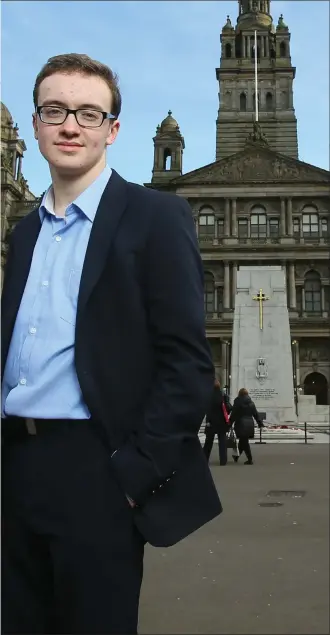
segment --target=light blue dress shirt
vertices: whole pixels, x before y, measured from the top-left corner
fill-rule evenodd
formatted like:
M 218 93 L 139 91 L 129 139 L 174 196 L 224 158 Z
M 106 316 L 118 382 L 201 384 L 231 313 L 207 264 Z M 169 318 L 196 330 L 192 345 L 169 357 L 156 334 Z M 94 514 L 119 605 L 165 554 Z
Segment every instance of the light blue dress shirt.
M 111 175 L 108 165 L 99 176 L 66 210 L 64 218 L 54 215 L 52 187 L 45 193 L 39 211 L 42 226 L 35 247 L 29 274 L 17 316 L 5 367 L 2 389 L 2 414 L 6 416 L 15 415 L 29 418 L 80 419 L 90 419 L 90 413 L 83 399 L 76 373 L 74 361 L 75 328 L 78 293 L 83 265 L 94 218 L 102 195 Z

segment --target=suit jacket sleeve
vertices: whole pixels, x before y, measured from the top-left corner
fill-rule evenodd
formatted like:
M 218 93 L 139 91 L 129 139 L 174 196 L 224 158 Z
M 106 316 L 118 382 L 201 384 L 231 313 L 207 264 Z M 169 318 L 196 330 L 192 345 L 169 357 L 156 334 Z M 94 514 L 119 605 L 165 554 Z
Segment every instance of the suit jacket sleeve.
M 154 213 L 148 241 L 143 258 L 144 295 L 155 360 L 155 374 L 149 397 L 145 405 L 144 420 L 138 431 L 111 458 L 122 486 L 127 494 L 141 506 L 153 491 L 180 467 L 180 453 L 183 443 L 189 438 L 197 436 L 201 422 L 209 405 L 213 389 L 214 369 L 205 333 L 203 270 L 191 209 L 187 202 L 176 196 L 161 195 L 159 208 Z

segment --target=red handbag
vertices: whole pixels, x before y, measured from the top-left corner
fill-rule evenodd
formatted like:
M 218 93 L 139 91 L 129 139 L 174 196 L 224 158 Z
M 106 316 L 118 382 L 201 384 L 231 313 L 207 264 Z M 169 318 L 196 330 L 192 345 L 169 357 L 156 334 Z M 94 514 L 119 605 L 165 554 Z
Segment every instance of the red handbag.
M 226 407 L 224 402 L 223 400 L 221 404 L 224 417 L 226 423 L 229 424 L 230 422 L 229 415 L 226 409 Z

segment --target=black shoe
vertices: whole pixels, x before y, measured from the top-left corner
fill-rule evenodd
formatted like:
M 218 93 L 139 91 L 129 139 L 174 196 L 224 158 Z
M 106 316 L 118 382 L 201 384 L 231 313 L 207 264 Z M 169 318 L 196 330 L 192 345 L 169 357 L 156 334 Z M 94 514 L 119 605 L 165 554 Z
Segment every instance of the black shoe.
M 238 456 L 234 456 L 232 457 L 235 462 L 236 464 L 239 458 Z
M 253 461 L 252 460 L 248 460 L 244 462 L 244 465 L 253 465 Z

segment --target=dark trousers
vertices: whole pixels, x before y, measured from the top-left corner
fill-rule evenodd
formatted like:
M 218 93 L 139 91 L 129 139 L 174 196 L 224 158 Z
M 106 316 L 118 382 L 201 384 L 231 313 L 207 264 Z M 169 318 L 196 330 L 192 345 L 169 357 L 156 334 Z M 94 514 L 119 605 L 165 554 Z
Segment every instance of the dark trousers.
M 249 461 L 252 461 L 252 455 L 251 448 L 249 443 L 249 439 L 246 437 L 242 437 L 240 438 L 239 439 L 238 446 L 239 452 L 241 455 L 244 451 L 246 455 L 246 456 Z
M 209 460 L 213 445 L 216 433 L 218 437 L 218 445 L 219 457 L 220 465 L 227 465 L 227 442 L 226 431 L 217 433 L 210 428 L 211 427 L 206 427 L 205 432 L 206 437 L 205 442 L 203 449 L 206 456 L 207 460 Z
M 112 473 L 110 450 L 97 434 L 94 422 L 59 422 L 58 428 L 17 441 L 5 442 L 3 448 L 2 471 L 3 536 L 2 541 L 2 634 L 9 634 L 129 634 L 137 633 L 139 595 L 142 578 L 144 543 L 133 522 L 133 511 Z

